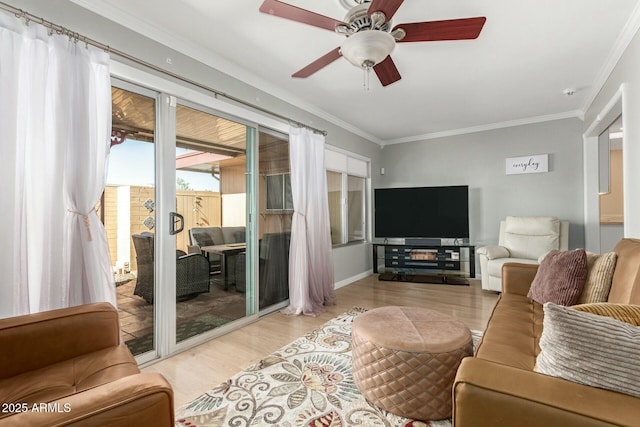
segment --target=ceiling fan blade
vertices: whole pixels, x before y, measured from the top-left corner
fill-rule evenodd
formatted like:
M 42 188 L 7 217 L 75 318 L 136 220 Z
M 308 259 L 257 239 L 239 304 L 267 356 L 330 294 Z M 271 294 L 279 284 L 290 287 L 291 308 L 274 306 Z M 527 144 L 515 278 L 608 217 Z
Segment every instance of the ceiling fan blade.
M 300 70 L 293 74 L 292 77 L 300 78 L 304 78 L 308 77 L 341 57 L 340 49 L 339 47 L 319 58 Z
M 297 7 L 277 0 L 265 0 L 260 8 L 260 12 L 299 22 L 332 31 L 335 31 L 336 26 L 341 25 L 346 25 L 344 22 Z
M 373 67 L 374 70 L 383 87 L 391 84 L 401 79 L 400 74 L 395 64 L 390 55 L 386 59 L 381 62 Z
M 395 26 L 394 30 L 400 28 L 406 32 L 405 37 L 397 42 L 419 42 L 430 41 L 461 40 L 474 39 L 478 37 L 486 21 L 486 17 L 469 18 L 448 20 L 401 24 Z
M 374 12 L 379 11 L 384 13 L 387 20 L 390 20 L 405 0 L 373 0 L 368 10 L 368 14 L 370 15 Z

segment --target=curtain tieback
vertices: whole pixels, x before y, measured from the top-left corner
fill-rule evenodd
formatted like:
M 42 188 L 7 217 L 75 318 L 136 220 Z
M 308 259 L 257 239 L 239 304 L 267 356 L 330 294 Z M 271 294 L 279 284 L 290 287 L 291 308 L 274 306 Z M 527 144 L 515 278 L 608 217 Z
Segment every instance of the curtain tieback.
M 306 226 L 307 222 L 307 218 L 305 213 L 297 211 L 295 211 L 294 210 L 293 215 L 299 215 L 303 220 Z
M 66 210 L 70 213 L 77 215 L 82 216 L 88 235 L 88 241 L 92 241 L 92 236 L 90 228 L 90 223 L 89 216 L 94 210 L 95 212 L 95 208 L 92 208 L 89 212 L 84 214 L 70 209 Z

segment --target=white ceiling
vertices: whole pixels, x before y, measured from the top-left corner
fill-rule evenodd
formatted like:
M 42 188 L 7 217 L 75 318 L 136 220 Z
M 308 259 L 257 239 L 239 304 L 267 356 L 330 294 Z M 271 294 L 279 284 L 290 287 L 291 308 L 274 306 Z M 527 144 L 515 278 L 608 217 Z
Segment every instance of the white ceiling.
M 342 58 L 306 79 L 291 79 L 291 74 L 338 46 L 344 37 L 328 31 L 258 12 L 262 0 L 155 0 L 151 8 L 149 0 L 71 0 L 76 3 L 178 50 L 383 145 L 489 128 L 567 117 L 581 117 L 639 26 L 640 0 L 484 0 L 405 0 L 393 19 L 393 24 L 481 16 L 488 19 L 478 40 L 398 44 L 392 56 L 403 79 L 383 89 L 372 72 L 369 92 L 363 89 L 363 72 Z M 292 4 L 342 21 L 346 12 L 338 0 L 285 0 Z M 568 88 L 576 89 L 573 96 L 565 96 L 562 91 Z

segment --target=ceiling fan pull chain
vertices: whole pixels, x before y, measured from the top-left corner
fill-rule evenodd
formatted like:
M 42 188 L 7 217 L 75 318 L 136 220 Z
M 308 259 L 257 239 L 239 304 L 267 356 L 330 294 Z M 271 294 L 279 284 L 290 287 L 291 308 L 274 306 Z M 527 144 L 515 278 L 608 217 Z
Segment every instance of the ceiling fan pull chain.
M 363 85 L 365 90 L 368 91 L 370 90 L 370 74 L 371 70 L 375 64 L 371 61 L 366 60 L 362 65 L 362 68 L 364 72 L 363 81 Z
M 370 72 L 371 68 L 369 67 L 363 67 L 363 86 L 366 92 L 370 90 L 369 79 Z

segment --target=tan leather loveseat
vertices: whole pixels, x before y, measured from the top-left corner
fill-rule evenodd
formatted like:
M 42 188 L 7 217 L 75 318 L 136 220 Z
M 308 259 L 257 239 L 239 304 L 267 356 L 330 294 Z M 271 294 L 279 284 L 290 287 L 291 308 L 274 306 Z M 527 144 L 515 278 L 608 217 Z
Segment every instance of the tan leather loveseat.
M 580 384 L 534 372 L 534 366 L 540 349 L 538 344 L 542 332 L 543 306 L 527 298 L 527 294 L 538 267 L 534 265 L 518 264 L 505 264 L 503 272 L 503 292 L 493 312 L 476 356 L 464 359 L 458 370 L 453 389 L 454 397 L 453 421 L 455 427 L 490 426 L 542 426 L 549 427 L 636 426 L 640 426 L 640 399 L 629 395 Z M 640 240 L 623 239 L 615 247 L 618 257 L 608 303 L 640 304 Z
M 125 345 L 121 344 L 117 310 L 110 304 L 99 303 L 3 319 L 0 320 L 0 426 L 174 426 L 173 392 L 166 380 L 160 374 L 140 373 L 135 360 Z

